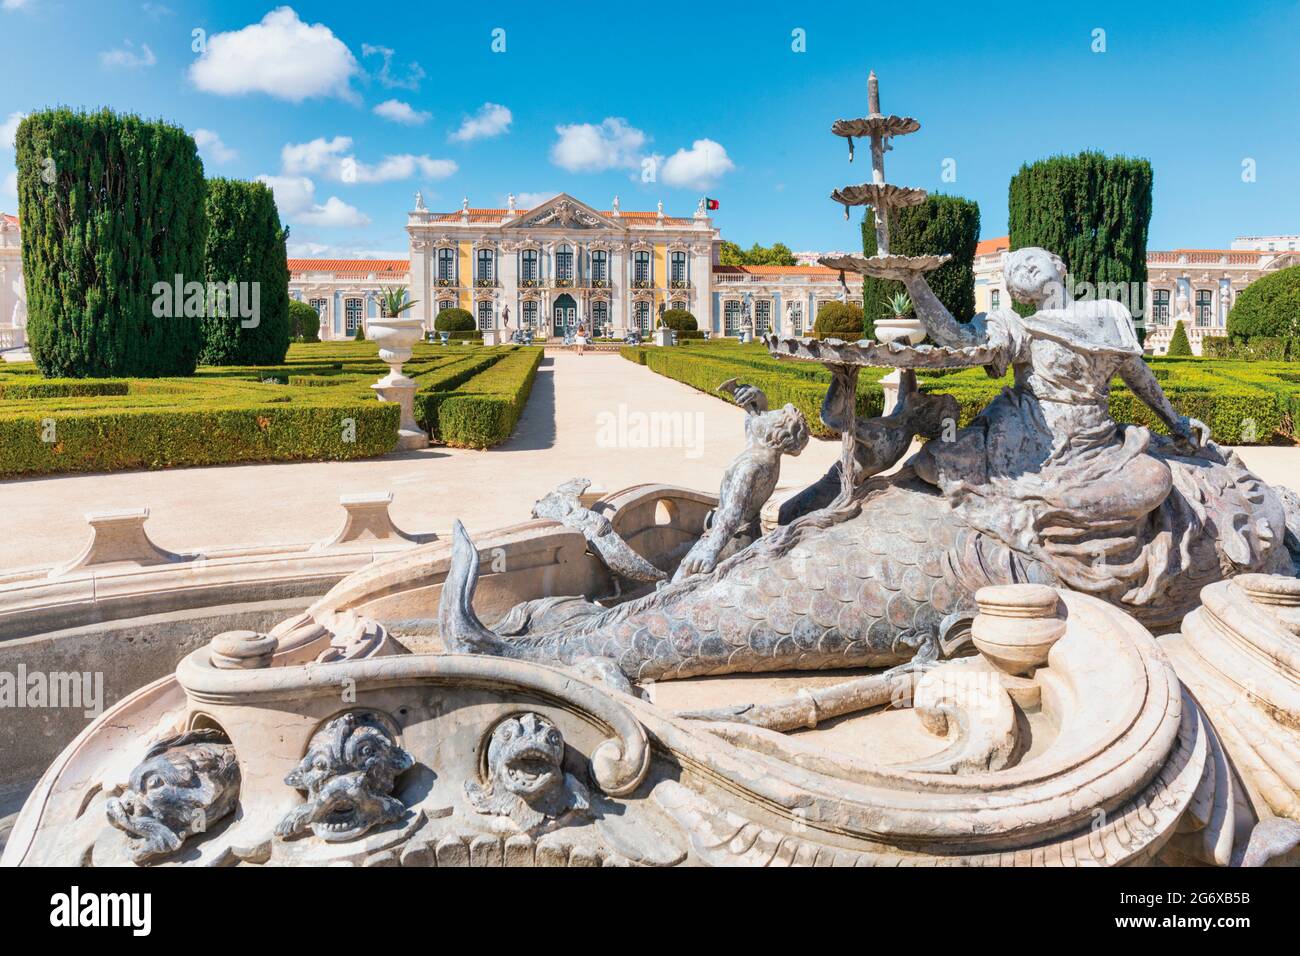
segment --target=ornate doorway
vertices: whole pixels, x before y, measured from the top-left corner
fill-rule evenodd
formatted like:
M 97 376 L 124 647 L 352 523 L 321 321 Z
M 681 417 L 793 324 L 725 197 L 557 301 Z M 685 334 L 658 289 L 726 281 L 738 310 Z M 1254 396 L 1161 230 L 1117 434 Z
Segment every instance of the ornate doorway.
M 578 327 L 576 302 L 571 295 L 565 293 L 557 297 L 553 304 L 553 334 L 557 336 L 564 336 L 576 333 Z

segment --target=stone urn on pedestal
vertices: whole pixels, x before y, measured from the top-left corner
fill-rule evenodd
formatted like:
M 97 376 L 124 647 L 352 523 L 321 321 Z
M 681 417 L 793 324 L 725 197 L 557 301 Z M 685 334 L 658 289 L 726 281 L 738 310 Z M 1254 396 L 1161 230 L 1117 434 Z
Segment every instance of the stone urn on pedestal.
M 423 337 L 423 321 L 418 318 L 376 318 L 369 322 L 369 337 L 379 345 L 379 358 L 390 366 L 390 373 L 372 386 L 381 402 L 397 402 L 401 408 L 398 448 L 404 450 L 428 447 L 429 439 L 414 419 L 413 404 L 416 382 L 402 374 L 402 365 L 411 358 L 414 344 Z

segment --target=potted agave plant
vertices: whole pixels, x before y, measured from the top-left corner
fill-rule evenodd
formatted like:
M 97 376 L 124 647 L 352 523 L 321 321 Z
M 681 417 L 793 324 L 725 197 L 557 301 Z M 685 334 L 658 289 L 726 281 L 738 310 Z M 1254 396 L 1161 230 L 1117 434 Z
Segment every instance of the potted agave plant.
M 923 323 L 915 317 L 913 304 L 906 292 L 898 292 L 885 301 L 885 317 L 875 322 L 875 329 L 877 340 L 885 343 L 898 341 L 904 344 L 918 344 L 925 338 L 926 332 Z

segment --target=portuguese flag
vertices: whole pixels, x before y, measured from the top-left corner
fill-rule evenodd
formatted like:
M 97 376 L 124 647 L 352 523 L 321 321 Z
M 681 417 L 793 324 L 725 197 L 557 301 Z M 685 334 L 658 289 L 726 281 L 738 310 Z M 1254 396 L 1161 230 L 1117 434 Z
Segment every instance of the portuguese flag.
M 706 209 L 710 211 L 719 209 L 719 201 L 706 197 L 705 202 Z

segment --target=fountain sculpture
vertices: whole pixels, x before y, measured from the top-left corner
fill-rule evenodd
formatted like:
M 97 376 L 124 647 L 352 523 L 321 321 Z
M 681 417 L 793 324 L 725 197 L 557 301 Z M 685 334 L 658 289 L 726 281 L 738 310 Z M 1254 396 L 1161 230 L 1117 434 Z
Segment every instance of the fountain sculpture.
M 781 454 L 802 449 L 807 425 L 792 407 L 769 412 L 763 392 L 733 380 L 722 385 L 746 406 L 749 443 L 715 494 L 647 483 L 593 500 L 578 478 L 537 502 L 532 522 L 407 548 L 351 573 L 312 606 L 269 632 L 223 634 L 183 659 L 173 676 L 140 689 L 105 712 L 51 765 L 16 822 L 5 864 L 713 865 L 993 865 L 1250 864 L 1295 862 L 1300 829 L 1294 752 L 1300 720 L 1296 500 L 1264 483 L 1170 405 L 1141 359 L 1128 313 L 1116 303 L 1071 303 L 1062 294 L 1064 264 L 1045 249 L 1016 250 L 1006 262 L 1010 292 L 1037 310 L 1027 318 L 1006 310 L 955 323 L 925 283 L 942 256 L 902 257 L 889 252 L 890 214 L 925 194 L 885 183 L 883 157 L 892 137 L 918 131 L 917 120 L 882 114 L 873 73 L 866 118 L 836 122 L 834 134 L 871 140 L 873 182 L 835 191 L 835 202 L 872 207 L 879 254 L 825 260 L 843 271 L 903 280 L 918 316 L 885 328 L 884 342 L 765 338 L 773 356 L 824 364 L 832 374 L 821 417 L 843 436 L 841 461 L 820 481 L 780 503 L 776 527 L 764 533 L 753 519 L 773 488 Z M 239 802 L 204 833 L 180 835 L 134 819 L 140 769 L 196 739 L 208 759 L 238 761 L 211 799 Z M 962 429 L 953 398 L 918 388 L 917 368 L 1014 369 L 1014 383 Z M 898 399 L 885 416 L 857 420 L 856 377 L 866 367 L 900 369 Z M 1161 417 L 1171 437 L 1110 419 L 1107 384 L 1116 373 Z M 732 697 L 702 706 L 674 680 L 734 674 Z M 929 441 L 904 462 L 914 437 Z

